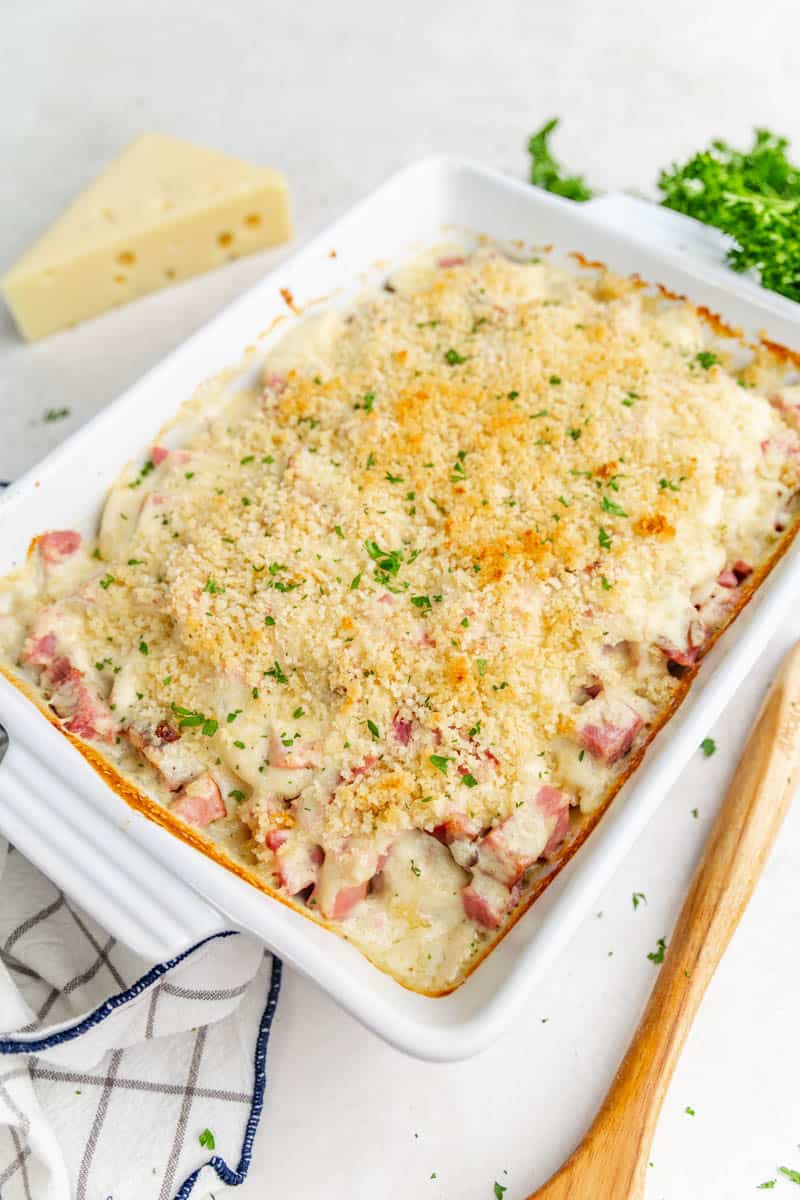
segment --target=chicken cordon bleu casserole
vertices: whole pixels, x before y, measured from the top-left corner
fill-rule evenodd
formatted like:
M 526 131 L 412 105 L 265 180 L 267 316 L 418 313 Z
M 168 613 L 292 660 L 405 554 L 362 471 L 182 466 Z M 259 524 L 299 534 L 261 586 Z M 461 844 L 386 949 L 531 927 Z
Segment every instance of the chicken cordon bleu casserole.
M 88 742 L 171 829 L 347 939 L 402 984 L 431 995 L 452 990 L 514 921 L 590 828 L 682 697 L 705 650 L 738 611 L 793 535 L 800 476 L 800 389 L 778 353 L 744 345 L 687 302 L 600 270 L 483 244 L 470 251 L 429 251 L 345 308 L 326 307 L 298 321 L 261 357 L 257 385 L 204 389 L 112 487 L 95 538 L 61 527 L 35 538 L 25 566 L 0 584 L 0 644 L 6 669 L 84 749 Z

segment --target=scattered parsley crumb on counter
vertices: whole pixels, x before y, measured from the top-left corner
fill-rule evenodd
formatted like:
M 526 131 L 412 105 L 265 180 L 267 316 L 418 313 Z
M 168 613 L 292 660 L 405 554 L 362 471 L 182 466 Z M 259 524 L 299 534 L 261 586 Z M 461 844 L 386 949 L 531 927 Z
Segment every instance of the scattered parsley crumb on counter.
M 493 1189 L 496 1200 L 503 1200 L 504 1193 L 507 1191 L 507 1187 L 502 1185 L 495 1181 L 494 1184 Z
M 772 1179 L 759 1184 L 757 1190 L 773 1189 L 776 1185 L 776 1180 Z
M 44 423 L 53 423 L 71 416 L 71 409 L 67 407 L 61 408 L 52 408 L 47 410 L 43 416 Z
M 717 747 L 714 739 L 707 737 L 700 743 L 700 747 L 705 757 L 711 757 L 715 752 Z
M 778 1171 L 794 1183 L 800 1185 L 800 1171 L 789 1168 L 785 1166 L 781 1166 Z
M 660 964 L 663 963 L 667 945 L 666 938 L 662 937 L 658 939 L 656 951 L 649 952 L 647 956 L 650 961 L 656 964 Z
M 215 1136 L 209 1128 L 205 1128 L 199 1136 L 199 1141 L 200 1145 L 211 1150 L 215 1149 Z
M 690 1106 L 686 1106 L 685 1111 L 686 1115 L 695 1116 L 696 1114 L 695 1110 Z
M 632 896 L 632 901 L 633 909 L 636 910 L 641 902 L 642 903 L 647 904 L 647 896 L 642 892 L 634 892 Z

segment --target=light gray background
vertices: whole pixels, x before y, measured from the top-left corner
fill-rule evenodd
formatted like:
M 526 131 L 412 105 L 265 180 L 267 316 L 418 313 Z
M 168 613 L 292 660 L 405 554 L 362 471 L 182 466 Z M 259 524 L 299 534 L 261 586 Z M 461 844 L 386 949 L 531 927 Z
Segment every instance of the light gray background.
M 285 169 L 293 188 L 299 243 L 398 167 L 432 150 L 465 155 L 520 176 L 526 172 L 525 136 L 552 113 L 564 116 L 556 151 L 600 187 L 651 189 L 659 167 L 719 135 L 743 142 L 758 123 L 800 139 L 797 69 L 800 11 L 795 0 L 644 2 L 433 0 L 268 3 L 263 0 L 137 0 L 7 0 L 0 10 L 0 138 L 4 167 L 0 201 L 0 268 L 10 264 L 92 175 L 132 137 L 148 128 L 172 133 Z M 570 1149 L 602 1095 L 655 974 L 645 955 L 671 927 L 703 835 L 779 649 L 800 632 L 782 629 L 760 669 L 715 732 L 720 752 L 693 764 L 618 874 L 525 1016 L 499 1045 L 474 1062 L 446 1067 L 413 1063 L 378 1043 L 306 983 L 289 974 L 273 1036 L 267 1109 L 244 1199 L 291 1195 L 294 1200 L 491 1200 L 494 1179 L 507 1186 L 506 1200 L 523 1200 Z M 653 1150 L 647 1200 L 732 1200 L 751 1196 L 782 1162 L 800 1169 L 798 885 L 800 810 L 791 817 L 762 884 L 707 998 L 672 1087 Z M 281 250 L 246 260 L 32 347 L 20 343 L 5 312 L 0 319 L 0 478 L 14 478 L 279 260 Z M 70 407 L 64 423 L 42 423 L 45 409 Z M 646 891 L 649 904 L 632 911 L 631 892 Z M 792 1194 L 794 1184 L 782 1179 L 773 1195 Z

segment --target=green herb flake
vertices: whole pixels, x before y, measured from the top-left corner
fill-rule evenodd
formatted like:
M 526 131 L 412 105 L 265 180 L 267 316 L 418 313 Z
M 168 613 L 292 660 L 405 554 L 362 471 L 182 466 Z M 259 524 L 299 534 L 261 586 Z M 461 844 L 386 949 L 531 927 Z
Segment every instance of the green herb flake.
M 632 896 L 632 901 L 634 912 L 641 903 L 647 904 L 647 899 L 645 894 L 641 892 L 634 892 Z
M 71 414 L 70 408 L 66 407 L 60 408 L 52 408 L 47 410 L 43 416 L 43 421 L 46 423 L 53 423 L 66 418 Z
M 467 358 L 451 347 L 445 354 L 445 359 L 448 364 L 452 366 L 462 364 L 467 361 Z
M 608 549 L 611 547 L 612 541 L 610 536 L 604 527 L 600 526 L 598 534 L 598 542 L 601 548 Z
M 713 738 L 707 737 L 700 743 L 700 748 L 705 757 L 710 757 L 716 752 L 716 744 Z
M 431 755 L 428 762 L 443 774 L 447 773 L 448 764 L 450 760 L 448 757 L 440 755 Z
M 147 656 L 149 652 L 148 644 L 142 639 L 139 644 L 139 651 L 142 655 Z
M 478 782 L 472 774 L 466 772 L 461 775 L 461 782 L 469 788 L 473 788 L 477 786 Z
M 410 599 L 412 604 L 422 612 L 426 612 L 430 611 L 432 607 L 430 597 L 426 595 L 422 595 L 418 596 L 412 596 Z
M 369 731 L 374 741 L 375 740 L 379 740 L 380 736 L 379 730 L 377 724 L 373 720 L 369 719 L 366 722 Z
M 288 684 L 288 678 L 283 671 L 278 661 L 274 659 L 274 666 L 268 670 L 264 672 L 265 676 L 274 678 L 277 683 L 282 684 Z
M 704 370 L 708 370 L 713 366 L 719 363 L 719 359 L 717 355 L 710 351 L 700 351 L 695 357 L 694 361 Z
M 275 626 L 275 619 L 269 615 L 264 618 L 264 622 L 265 626 Z
M 612 590 L 613 586 L 608 580 L 606 576 L 603 573 L 601 576 L 601 585 L 604 591 L 608 591 Z
M 657 942 L 657 949 L 647 955 L 648 959 L 655 964 L 659 964 L 663 963 L 667 945 L 666 938 L 660 937 Z
M 105 590 L 109 588 L 111 584 L 117 582 L 116 578 L 111 574 L 107 573 L 104 578 L 99 581 L 101 588 Z
M 294 720 L 298 720 L 306 715 L 305 711 L 302 706 L 297 706 L 299 707 L 295 708 L 292 715 Z
M 228 793 L 228 797 L 236 800 L 241 802 L 245 800 L 245 794 L 241 790 L 237 789 L 233 789 Z
M 618 504 L 605 495 L 601 499 L 601 509 L 605 512 L 612 515 L 620 517 L 628 517 L 627 512 Z
M 199 1136 L 199 1141 L 200 1145 L 211 1150 L 215 1149 L 216 1144 L 214 1135 L 210 1129 L 205 1128 Z
M 694 1117 L 696 1114 L 695 1110 L 690 1106 L 686 1106 L 685 1111 L 686 1114 Z
M 224 593 L 226 589 L 217 583 L 213 578 L 209 577 L 203 589 L 203 593 L 216 594 L 220 594 Z
M 415 877 L 421 877 L 421 870 L 419 866 L 415 862 L 412 858 L 410 861 L 410 868 Z

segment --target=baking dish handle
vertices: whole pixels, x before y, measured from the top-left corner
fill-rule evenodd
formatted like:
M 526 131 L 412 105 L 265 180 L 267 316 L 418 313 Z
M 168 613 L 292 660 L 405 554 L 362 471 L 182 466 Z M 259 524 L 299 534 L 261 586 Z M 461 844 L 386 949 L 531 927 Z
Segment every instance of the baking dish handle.
M 47 763 L 15 736 L 13 744 L 0 724 L 0 832 L 59 887 L 95 917 L 115 937 L 149 962 L 166 962 L 203 939 L 231 927 L 220 912 L 144 850 L 110 814 L 104 813 L 60 774 L 54 762 Z
M 753 276 L 733 271 L 726 263 L 727 252 L 735 243 L 728 235 L 693 218 L 648 200 L 624 193 L 609 193 L 581 205 L 581 209 L 594 221 L 654 250 L 678 260 L 696 276 L 735 292 L 781 315 L 797 320 L 797 304 L 782 296 L 764 289 Z

